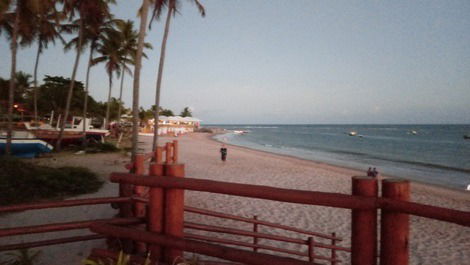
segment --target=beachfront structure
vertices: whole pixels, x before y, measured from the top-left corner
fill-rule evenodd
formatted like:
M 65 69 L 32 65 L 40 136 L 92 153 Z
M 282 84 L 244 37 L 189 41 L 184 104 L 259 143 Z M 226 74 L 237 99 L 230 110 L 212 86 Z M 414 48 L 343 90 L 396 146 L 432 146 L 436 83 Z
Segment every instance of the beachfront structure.
M 179 135 L 184 134 L 190 132 L 194 132 L 194 130 L 200 127 L 201 120 L 192 117 L 170 116 L 159 116 L 159 122 L 158 135 Z M 155 119 L 151 119 L 146 122 L 144 127 L 141 130 L 142 133 L 149 133 L 154 134 L 154 129 Z

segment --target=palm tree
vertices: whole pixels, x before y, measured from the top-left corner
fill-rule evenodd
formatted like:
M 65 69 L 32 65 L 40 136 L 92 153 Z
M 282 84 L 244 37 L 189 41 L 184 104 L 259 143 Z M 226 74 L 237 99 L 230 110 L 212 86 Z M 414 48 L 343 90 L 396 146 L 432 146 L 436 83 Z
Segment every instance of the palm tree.
M 121 39 L 122 35 L 119 31 L 111 31 L 103 35 L 100 40 L 99 46 L 96 50 L 103 55 L 97 58 L 93 59 L 92 64 L 94 65 L 102 62 L 106 62 L 106 71 L 108 75 L 109 85 L 108 98 L 106 112 L 106 116 L 104 126 L 106 128 L 109 121 L 112 90 L 112 82 L 114 72 L 119 77 L 121 73 L 121 66 L 123 66 L 125 71 L 130 71 L 126 65 L 133 62 L 132 61 L 121 47 L 122 43 Z
M 162 41 L 160 57 L 156 87 L 156 94 L 155 103 L 156 107 L 154 113 L 154 117 L 155 121 L 154 126 L 153 150 L 157 147 L 158 137 L 158 126 L 159 116 L 160 100 L 160 96 L 162 77 L 165 57 L 166 45 L 168 37 L 171 18 L 172 15 L 176 15 L 181 4 L 180 0 L 157 0 L 154 5 L 154 8 L 151 23 L 156 16 L 157 20 L 161 15 L 164 8 L 167 7 L 167 16 L 165 25 L 164 34 Z M 202 17 L 206 16 L 205 15 L 205 10 L 201 3 L 197 0 L 189 0 L 194 3 L 195 3 Z
M 143 0 L 142 6 L 139 11 L 140 17 L 140 24 L 138 40 L 137 45 L 137 50 L 135 58 L 135 64 L 133 86 L 133 93 L 132 116 L 133 116 L 132 121 L 133 126 L 132 137 L 132 161 L 135 161 L 135 157 L 137 153 L 137 146 L 139 126 L 139 99 L 140 79 L 141 65 L 143 53 L 144 43 L 146 32 L 149 4 L 150 6 L 150 0 Z
M 89 55 L 86 76 L 84 91 L 83 117 L 84 123 L 83 132 L 84 139 L 82 143 L 85 148 L 87 144 L 86 137 L 86 123 L 88 104 L 89 84 L 90 84 L 89 80 L 91 68 L 93 65 L 93 56 L 95 51 L 97 47 L 97 43 L 100 37 L 107 32 L 114 30 L 113 27 L 118 24 L 122 23 L 122 20 L 116 19 L 112 19 L 112 15 L 110 13 L 106 21 L 102 21 L 102 23 L 93 24 L 94 28 L 89 27 L 89 26 L 85 28 L 84 35 L 82 42 L 82 47 L 89 43 Z M 78 46 L 79 38 L 78 36 L 71 40 L 65 45 L 65 49 L 68 50 L 74 46 L 77 50 Z M 77 26 L 78 22 L 75 22 L 75 25 L 69 25 L 69 30 L 74 28 L 78 28 L 80 26 Z
M 7 32 L 11 39 L 10 47 L 11 51 L 11 68 L 9 85 L 8 108 L 8 113 L 7 138 L 5 152 L 6 155 L 11 155 L 11 147 L 13 127 L 13 113 L 14 95 L 16 79 L 15 77 L 16 73 L 16 61 L 18 42 L 19 37 L 21 37 L 23 43 L 29 43 L 32 38 L 32 25 L 31 18 L 39 8 L 39 0 L 17 0 L 13 7 L 14 11 L 6 13 L 13 1 L 7 1 L 0 6 L 1 10 L 0 16 L 1 20 L 0 23 L 2 28 Z
M 132 59 L 132 64 L 133 64 L 136 56 L 137 50 L 137 44 L 138 32 L 134 30 L 133 23 L 130 19 L 126 21 L 121 23 L 117 23 L 117 28 L 120 33 L 121 48 L 126 60 L 123 60 L 121 64 L 121 77 L 119 98 L 118 119 L 120 121 L 121 114 L 122 108 L 122 100 L 123 86 L 125 74 L 127 71 L 131 75 L 131 71 L 128 71 L 128 67 L 124 64 L 126 63 L 128 57 Z M 144 43 L 144 48 L 152 49 L 152 45 L 149 43 Z M 147 58 L 146 54 L 142 53 L 143 57 Z
M 79 24 L 77 48 L 76 56 L 72 72 L 70 85 L 66 101 L 66 105 L 63 117 L 62 118 L 59 135 L 56 144 L 56 151 L 60 151 L 61 147 L 61 143 L 65 126 L 68 116 L 75 83 L 75 78 L 81 54 L 84 36 L 85 27 L 96 28 L 96 25 L 101 24 L 104 19 L 110 15 L 108 3 L 114 3 L 114 0 L 65 0 L 64 5 L 64 10 L 72 19 L 78 11 L 79 17 Z
M 58 37 L 64 44 L 65 42 L 61 35 L 59 31 L 59 22 L 62 18 L 62 13 L 59 13 L 55 7 L 55 2 L 50 0 L 43 2 L 41 10 L 36 14 L 35 33 L 37 37 L 38 47 L 37 51 L 33 77 L 33 94 L 34 116 L 34 120 L 37 121 L 38 120 L 37 99 L 38 88 L 37 81 L 37 72 L 39 63 L 39 59 L 42 52 L 45 47 L 46 49 L 51 41 L 55 45 L 55 41 Z

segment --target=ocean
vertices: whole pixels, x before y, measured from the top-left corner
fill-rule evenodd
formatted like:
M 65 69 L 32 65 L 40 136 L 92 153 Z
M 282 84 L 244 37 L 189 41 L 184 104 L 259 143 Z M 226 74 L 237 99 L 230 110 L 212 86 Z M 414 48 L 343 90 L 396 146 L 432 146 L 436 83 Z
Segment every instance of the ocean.
M 470 125 L 212 125 L 206 127 L 215 127 L 227 129 L 227 133 L 216 135 L 217 140 L 231 144 L 320 162 L 362 170 L 366 172 L 369 167 L 376 167 L 380 174 L 408 179 L 414 181 L 423 182 L 460 190 L 465 190 L 470 183 L 470 139 L 464 139 L 464 135 L 470 135 Z M 247 133 L 237 134 L 232 131 L 244 131 Z M 349 136 L 350 132 L 356 132 L 356 136 Z

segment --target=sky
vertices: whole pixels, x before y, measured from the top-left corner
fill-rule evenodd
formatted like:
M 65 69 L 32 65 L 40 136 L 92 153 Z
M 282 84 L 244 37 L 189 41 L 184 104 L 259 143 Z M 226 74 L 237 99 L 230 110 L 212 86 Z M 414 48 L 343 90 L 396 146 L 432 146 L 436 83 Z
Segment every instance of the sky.
M 470 123 L 470 0 L 436 1 L 398 1 L 232 0 L 200 0 L 206 8 L 206 18 L 200 16 L 195 5 L 183 0 L 181 11 L 172 21 L 167 48 L 160 104 L 178 114 L 187 106 L 193 110 L 193 116 L 203 120 L 203 124 L 392 124 Z M 154 22 L 145 40 L 153 45 L 154 49 L 146 52 L 149 58 L 143 62 L 139 104 L 147 108 L 154 104 L 157 70 L 164 24 L 163 20 Z M 39 76 L 50 75 L 71 76 L 75 52 L 64 53 L 61 44 L 44 51 L 40 63 Z M 90 90 L 94 99 L 106 101 L 108 88 L 107 77 L 102 64 L 92 68 Z M 133 19 L 137 29 L 140 22 L 136 15 L 141 0 L 117 0 L 117 5 L 111 8 L 117 18 Z M 32 74 L 36 47 L 18 50 L 18 69 Z M 10 70 L 10 53 L 7 41 L 3 35 L 0 39 L 0 77 L 8 78 Z M 132 77 L 126 75 L 123 98 L 127 107 L 132 105 Z M 88 53 L 84 53 L 76 79 L 84 82 Z M 113 96 L 118 97 L 119 81 L 114 80 Z

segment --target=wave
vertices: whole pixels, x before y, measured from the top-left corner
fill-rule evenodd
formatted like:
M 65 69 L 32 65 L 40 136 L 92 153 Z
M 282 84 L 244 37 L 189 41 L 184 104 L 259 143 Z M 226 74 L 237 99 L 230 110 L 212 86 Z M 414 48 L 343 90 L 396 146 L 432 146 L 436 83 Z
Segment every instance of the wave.
M 455 171 L 459 172 L 470 173 L 470 169 L 464 168 L 455 167 L 443 165 L 431 163 L 428 162 L 412 161 L 400 159 L 388 158 L 383 157 L 359 152 L 348 151 L 332 150 L 324 150 L 326 151 L 334 153 L 352 155 L 368 158 L 391 162 L 407 164 L 412 165 L 416 165 L 424 167 L 437 169 Z
M 261 129 L 270 128 L 268 129 L 275 128 L 280 128 L 277 126 L 234 126 L 230 128 L 250 128 Z

